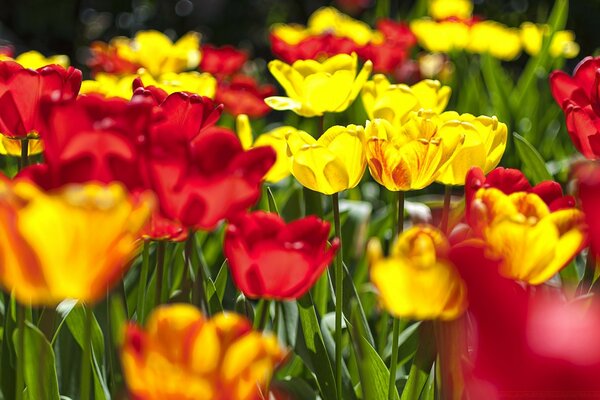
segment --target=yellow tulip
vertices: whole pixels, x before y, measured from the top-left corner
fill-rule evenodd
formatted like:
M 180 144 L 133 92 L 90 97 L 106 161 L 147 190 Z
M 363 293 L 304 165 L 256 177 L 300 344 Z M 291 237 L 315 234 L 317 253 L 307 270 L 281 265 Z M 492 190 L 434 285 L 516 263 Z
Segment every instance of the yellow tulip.
M 521 38 L 525 51 L 529 54 L 535 56 L 540 52 L 544 36 L 549 36 L 551 28 L 547 25 L 537 25 L 530 22 L 526 22 L 521 25 Z M 550 45 L 550 55 L 553 57 L 575 58 L 579 53 L 580 47 L 575 41 L 575 34 L 571 31 L 556 31 Z
M 470 114 L 459 114 L 455 112 L 445 112 L 439 116 L 445 124 L 455 125 L 461 128 L 464 133 L 464 143 L 457 148 L 455 156 L 438 177 L 435 181 L 448 185 L 464 185 L 466 175 L 469 169 L 476 166 L 482 169 L 485 175 L 497 166 L 505 151 L 507 138 L 507 126 L 503 123 L 498 122 L 496 117 L 481 116 L 477 117 Z
M 24 304 L 40 304 L 53 305 L 65 299 L 76 299 L 86 302 L 95 302 L 104 297 L 111 285 L 121 277 L 139 246 L 139 234 L 150 216 L 153 206 L 153 197 L 146 193 L 137 200 L 131 199 L 123 186 L 116 184 L 102 186 L 97 184 L 69 185 L 52 192 L 44 192 L 32 183 L 17 180 L 0 182 L 0 281 L 7 290 L 13 291 L 17 299 Z
M 274 96 L 266 98 L 265 102 L 272 108 L 278 110 L 291 110 L 297 114 L 306 117 L 319 116 L 327 112 L 340 112 L 345 110 L 354 100 L 367 80 L 372 69 L 372 62 L 367 60 L 357 76 L 357 56 L 354 52 L 352 55 L 340 54 L 320 62 L 315 60 L 299 60 L 290 65 L 278 60 L 274 60 L 269 63 L 269 70 L 285 90 L 287 97 Z
M 174 304 L 159 307 L 153 311 L 144 330 L 133 324 L 127 327 L 121 356 L 125 378 L 131 394 L 136 398 L 147 400 L 256 400 L 260 398 L 267 385 L 276 366 L 284 360 L 285 352 L 279 345 L 275 336 L 254 331 L 248 321 L 235 314 L 219 314 L 208 320 L 194 307 L 187 304 Z
M 461 50 L 465 48 L 469 42 L 470 38 L 470 27 L 466 24 L 460 21 L 447 21 L 437 22 L 427 18 L 420 18 L 422 19 L 413 20 L 410 24 L 411 31 L 415 34 L 421 46 L 427 50 L 433 52 L 440 52 L 447 53 L 453 50 Z
M 330 128 L 317 140 L 303 131 L 290 132 L 287 137 L 288 151 L 292 163 L 291 172 L 302 185 L 312 190 L 329 195 L 355 187 L 360 181 L 365 171 L 366 163 L 363 142 L 364 130 L 362 126 L 350 125 L 346 127 L 340 126 L 334 126 Z
M 294 127 L 288 126 L 282 126 L 269 131 L 258 136 L 256 140 L 253 139 L 250 123 L 246 114 L 240 114 L 236 120 L 236 130 L 241 143 L 245 150 L 256 147 L 265 146 L 271 146 L 275 151 L 277 156 L 275 164 L 270 169 L 265 176 L 265 180 L 273 183 L 278 182 L 290 175 L 290 171 L 291 165 L 290 160 L 287 154 L 287 135 L 297 131 Z
M 21 157 L 22 145 L 23 141 L 19 139 L 14 139 L 0 134 L 0 154 L 5 155 L 17 156 Z M 30 138 L 28 141 L 28 155 L 33 155 L 41 153 L 43 150 L 43 143 L 40 139 L 36 139 Z
M 449 122 L 433 112 L 422 110 L 417 113 L 413 113 L 407 123 L 398 128 L 393 127 L 388 121 L 380 119 L 368 121 L 365 131 L 366 141 L 366 155 L 371 175 L 376 181 L 391 191 L 404 191 L 421 189 L 431 184 L 447 166 L 452 160 L 459 145 L 465 140 L 465 127 L 459 124 Z
M 441 20 L 452 17 L 456 17 L 462 19 L 467 19 L 471 17 L 473 9 L 473 3 L 469 0 L 429 0 L 429 13 L 434 19 Z
M 543 283 L 563 268 L 586 244 L 586 230 L 583 213 L 576 209 L 564 209 L 552 212 L 540 197 L 533 193 L 519 192 L 508 195 L 495 188 L 479 189 L 472 205 L 472 220 L 476 222 L 476 230 L 486 243 L 492 254 L 502 259 L 500 272 L 506 277 L 535 285 Z
M 21 54 L 13 59 L 11 57 L 4 55 L 0 55 L 0 61 L 9 60 L 13 60 L 21 65 L 25 68 L 32 69 L 37 69 L 49 65 L 54 64 L 59 65 L 65 68 L 69 67 L 70 63 L 69 57 L 65 55 L 54 55 L 46 58 L 43 54 L 33 50 Z
M 169 73 L 162 74 L 159 78 L 155 79 L 152 75 L 145 73 L 139 74 L 134 74 L 122 76 L 104 73 L 97 73 L 94 80 L 84 80 L 79 93 L 99 93 L 109 97 L 121 97 L 129 100 L 133 94 L 132 87 L 133 80 L 139 76 L 142 80 L 144 86 L 155 86 L 165 91 L 169 94 L 176 92 L 184 91 L 193 93 L 208 97 L 213 98 L 216 92 L 217 83 L 215 78 L 208 73 L 193 72 Z
M 292 45 L 296 45 L 311 35 L 308 29 L 302 25 L 294 24 L 274 24 L 271 28 L 271 33 L 282 40 L 288 44 Z
M 450 98 L 451 90 L 449 86 L 442 86 L 439 81 L 431 80 L 423 80 L 412 86 L 401 84 L 391 84 L 383 74 L 375 74 L 370 81 L 366 82 L 362 90 L 362 99 L 366 112 L 370 119 L 384 119 L 391 123 L 394 127 L 399 127 L 406 122 L 411 112 L 422 109 L 428 109 L 438 113 L 443 112 Z
M 400 235 L 393 247 L 389 258 L 382 258 L 380 248 L 377 244 L 369 243 L 370 276 L 372 282 L 377 289 L 382 306 L 395 317 L 419 319 L 439 319 L 448 320 L 457 318 L 465 311 L 467 304 L 465 284 L 452 263 L 445 259 L 450 246 L 443 234 L 432 226 L 415 226 Z
M 180 38 L 177 42 L 173 43 L 169 37 L 159 31 L 151 30 L 146 31 L 139 31 L 133 39 L 121 38 L 114 39 L 111 43 L 117 50 L 118 55 L 125 59 L 141 66 L 153 76 L 157 77 L 165 73 L 177 73 L 197 67 L 201 59 L 200 44 L 200 35 L 194 32 L 190 32 Z
M 359 46 L 363 46 L 372 41 L 377 42 L 381 42 L 383 38 L 381 33 L 373 31 L 367 23 L 354 19 L 332 7 L 322 7 L 314 12 L 309 18 L 307 26 L 309 32 L 316 35 L 326 33 L 331 33 L 339 37 L 345 37 L 351 39 Z
M 494 57 L 503 60 L 509 61 L 515 59 L 521 53 L 521 43 L 519 30 L 513 28 L 509 28 L 504 25 L 494 21 L 482 21 L 475 24 L 471 27 L 470 37 L 470 41 L 467 46 L 468 51 L 479 54 L 488 53 Z

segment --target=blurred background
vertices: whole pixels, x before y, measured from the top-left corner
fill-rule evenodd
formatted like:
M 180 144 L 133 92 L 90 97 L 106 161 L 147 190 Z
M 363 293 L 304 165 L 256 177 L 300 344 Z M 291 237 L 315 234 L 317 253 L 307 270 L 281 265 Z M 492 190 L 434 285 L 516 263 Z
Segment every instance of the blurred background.
M 277 22 L 296 22 L 305 24 L 309 15 L 321 6 L 332 5 L 347 13 L 370 23 L 374 22 L 376 0 L 337 0 L 332 2 L 311 0 L 146 0 L 0 0 L 0 42 L 14 45 L 17 54 L 32 48 L 46 54 L 68 54 L 75 65 L 82 67 L 87 56 L 87 45 L 96 40 L 107 41 L 117 35 L 130 36 L 142 29 L 158 29 L 175 38 L 190 30 L 202 32 L 204 42 L 209 42 L 217 45 L 230 44 L 249 50 L 254 57 L 268 59 L 272 58 L 269 47 L 268 30 L 270 25 Z M 517 26 L 524 21 L 546 21 L 554 0 L 475 0 L 475 13 L 504 23 L 510 26 Z M 600 15 L 600 0 L 571 0 L 567 29 L 575 30 L 578 42 L 581 46 L 580 56 L 569 63 L 573 64 L 586 55 L 594 54 L 599 46 L 598 35 L 598 20 L 589 16 Z M 407 19 L 416 0 L 391 0 L 392 15 L 399 19 Z

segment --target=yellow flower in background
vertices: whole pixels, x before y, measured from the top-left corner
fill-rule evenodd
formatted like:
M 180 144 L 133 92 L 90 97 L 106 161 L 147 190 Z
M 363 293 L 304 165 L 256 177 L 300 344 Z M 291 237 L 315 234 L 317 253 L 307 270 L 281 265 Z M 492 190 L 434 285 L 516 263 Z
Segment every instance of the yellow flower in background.
M 383 41 L 382 33 L 373 31 L 367 23 L 354 19 L 332 7 L 322 7 L 314 12 L 309 18 L 307 26 L 309 32 L 313 34 L 331 33 L 336 36 L 341 37 L 345 37 L 350 39 L 360 46 L 364 46 L 370 42 L 379 42 Z
M 287 138 L 288 134 L 298 132 L 296 128 L 289 126 L 282 126 L 269 131 L 260 135 L 254 141 L 248 115 L 242 114 L 236 118 L 236 131 L 242 145 L 245 150 L 256 147 L 265 146 L 271 146 L 275 151 L 277 156 L 275 164 L 270 169 L 265 176 L 265 180 L 272 183 L 278 182 L 290 175 L 291 162 L 287 154 Z
M 291 45 L 296 45 L 311 35 L 311 34 L 303 25 L 293 24 L 274 24 L 271 28 L 271 33 L 281 39 L 285 42 Z
M 2 259 L 0 266 L 0 282 L 9 291 L 13 291 L 17 299 L 24 304 L 45 305 L 54 305 L 65 299 L 77 299 L 84 302 L 95 302 L 103 298 L 113 283 L 120 279 L 139 246 L 139 234 L 150 216 L 154 203 L 151 194 L 144 194 L 134 201 L 121 184 L 100 185 L 96 184 L 68 185 L 58 190 L 45 193 L 32 183 L 18 181 L 3 181 L 0 185 L 0 252 Z
M 439 116 L 445 125 L 454 125 L 461 128 L 464 133 L 464 143 L 457 148 L 455 156 L 439 175 L 436 181 L 447 185 L 464 185 L 466 175 L 469 169 L 476 166 L 482 169 L 485 175 L 497 166 L 505 151 L 507 139 L 507 125 L 499 122 L 496 117 L 480 116 L 476 117 L 470 114 L 459 114 L 455 112 L 445 112 Z
M 174 43 L 168 36 L 156 30 L 138 31 L 133 39 L 123 38 L 116 38 L 111 41 L 111 45 L 115 47 L 119 56 L 127 60 L 142 66 L 147 72 L 156 77 L 166 73 L 177 73 L 196 68 L 201 60 L 200 43 L 200 35 L 195 32 L 189 32 Z
M 20 139 L 13 139 L 4 135 L 0 135 L 0 154 L 4 155 L 17 156 L 21 157 L 22 145 L 23 141 Z M 43 142 L 39 139 L 32 139 L 28 139 L 28 155 L 32 155 L 39 154 L 43 152 Z
M 81 94 L 92 93 L 99 93 L 109 97 L 121 97 L 126 99 L 130 99 L 133 93 L 132 84 L 135 78 L 141 77 L 144 86 L 155 86 L 166 91 L 169 94 L 176 92 L 183 91 L 194 93 L 207 97 L 214 98 L 216 92 L 217 82 L 215 78 L 208 73 L 193 72 L 171 73 L 162 74 L 159 78 L 155 79 L 152 75 L 145 73 L 139 74 L 134 74 L 122 76 L 104 73 L 97 73 L 94 80 L 83 80 L 80 92 Z
M 563 268 L 586 244 L 586 229 L 583 213 L 575 208 L 565 209 L 552 212 L 540 197 L 533 193 L 519 192 L 508 195 L 495 188 L 486 188 L 478 191 L 471 207 L 472 220 L 476 221 L 475 229 L 486 243 L 491 253 L 502 259 L 500 271 L 506 277 L 535 285 L 543 283 Z
M 20 64 L 25 68 L 33 69 L 37 69 L 43 67 L 47 65 L 56 64 L 61 66 L 65 68 L 69 67 L 70 63 L 69 57 L 65 55 L 54 55 L 46 58 L 43 54 L 33 50 L 21 54 L 14 59 L 14 61 Z M 0 61 L 9 60 L 13 60 L 11 57 L 4 55 L 0 55 Z
M 342 54 L 329 58 L 321 62 L 314 60 L 299 60 L 290 65 L 278 60 L 269 61 L 269 69 L 272 74 L 285 90 L 287 97 L 274 96 L 266 98 L 265 102 L 272 108 L 278 110 L 291 110 L 299 115 L 307 117 L 319 116 L 327 112 L 340 112 L 346 110 L 356 97 L 367 80 L 372 69 L 372 63 L 368 60 L 357 75 L 357 56 L 354 52 L 352 55 Z
M 475 24 L 471 27 L 470 40 L 467 47 L 468 51 L 478 54 L 488 53 L 494 57 L 502 60 L 509 61 L 518 57 L 521 51 L 521 44 L 520 33 L 518 29 L 508 27 L 500 23 L 493 21 L 482 21 Z
M 286 353 L 279 345 L 275 336 L 254 331 L 248 321 L 235 314 L 219 314 L 208 320 L 196 308 L 188 304 L 173 304 L 156 308 L 150 316 L 145 329 L 132 324 L 127 327 L 121 357 L 126 382 L 131 394 L 136 398 L 147 400 L 258 400 L 266 389 L 276 366 L 284 360 Z
M 449 100 L 451 93 L 450 87 L 441 85 L 440 81 L 430 80 L 423 80 L 410 87 L 404 84 L 391 84 L 383 74 L 375 74 L 372 79 L 365 84 L 362 90 L 362 99 L 366 112 L 370 119 L 384 119 L 391 123 L 394 127 L 398 127 L 405 123 L 411 112 L 426 109 L 439 113 L 443 112 Z
M 393 127 L 388 121 L 380 119 L 368 121 L 365 131 L 366 143 L 366 155 L 371 175 L 376 181 L 391 191 L 404 191 L 421 189 L 431 184 L 448 165 L 456 154 L 456 149 L 463 143 L 465 136 L 465 127 L 457 124 L 448 122 L 434 112 L 422 110 L 413 114 L 406 124 L 398 128 Z
M 468 44 L 470 40 L 470 26 L 460 21 L 447 21 L 437 22 L 427 18 L 422 18 L 411 21 L 410 26 L 411 30 L 417 38 L 420 45 L 430 52 L 440 52 L 447 53 L 456 50 L 463 50 Z
M 291 172 L 302 185 L 312 190 L 328 195 L 340 192 L 354 187 L 360 182 L 366 167 L 366 162 L 363 141 L 364 130 L 362 126 L 350 125 L 346 127 L 340 126 L 334 126 L 330 128 L 317 140 L 305 132 L 301 131 L 292 132 L 287 136 L 288 152 L 292 163 Z
M 434 19 L 441 20 L 452 17 L 456 17 L 462 19 L 467 19 L 471 17 L 473 9 L 473 3 L 469 0 L 429 0 L 429 13 Z
M 442 232 L 431 226 L 415 226 L 401 234 L 394 244 L 389 258 L 382 258 L 380 245 L 372 240 L 369 244 L 370 278 L 379 293 L 380 302 L 386 310 L 396 317 L 416 319 L 437 319 L 450 320 L 459 317 L 465 310 L 467 306 L 466 286 L 453 265 L 444 258 L 449 249 L 449 244 Z
M 550 26 L 546 25 L 539 25 L 529 22 L 524 22 L 521 26 L 521 38 L 525 51 L 529 54 L 535 56 L 540 52 L 544 36 L 549 36 L 550 32 Z M 575 58 L 579 53 L 580 47 L 575 41 L 575 34 L 571 31 L 556 31 L 550 45 L 550 55 L 554 57 Z

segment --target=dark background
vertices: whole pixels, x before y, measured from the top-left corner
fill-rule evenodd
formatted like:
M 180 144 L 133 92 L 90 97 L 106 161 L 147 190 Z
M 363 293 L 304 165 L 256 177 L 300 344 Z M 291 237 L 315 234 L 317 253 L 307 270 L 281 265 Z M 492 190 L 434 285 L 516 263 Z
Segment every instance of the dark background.
M 333 4 L 337 2 L 309 0 L 165 0 L 161 1 L 143 0 L 12 0 L 0 0 L 0 41 L 13 44 L 17 54 L 32 48 L 46 54 L 66 54 L 70 56 L 73 64 L 81 67 L 87 55 L 86 46 L 94 40 L 107 41 L 118 35 L 131 36 L 139 29 L 158 29 L 175 38 L 190 30 L 200 31 L 203 35 L 203 41 L 220 45 L 232 44 L 249 50 L 254 57 L 271 58 L 268 41 L 268 27 L 274 22 L 296 22 L 305 24 L 309 15 L 320 6 Z M 480 0 L 475 2 L 475 13 L 516 27 L 523 21 L 545 21 L 554 0 Z M 574 30 L 581 47 L 579 59 L 595 52 L 600 45 L 597 22 L 600 18 L 600 0 L 572 0 L 570 6 L 568 28 Z M 391 10 L 396 17 L 405 18 L 415 1 L 391 0 Z M 364 0 L 369 6 L 366 10 L 355 16 L 373 24 L 375 12 L 375 1 Z

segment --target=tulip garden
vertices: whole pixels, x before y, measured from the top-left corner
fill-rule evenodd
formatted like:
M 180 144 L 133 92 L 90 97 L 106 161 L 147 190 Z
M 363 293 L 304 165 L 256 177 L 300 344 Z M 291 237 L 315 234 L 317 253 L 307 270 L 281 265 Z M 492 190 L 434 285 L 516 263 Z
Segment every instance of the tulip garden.
M 267 27 L 270 58 L 262 59 L 234 43 L 217 45 L 194 30 L 179 35 L 147 27 L 129 35 L 87 42 L 82 63 L 64 55 L 17 50 L 8 42 L 0 48 L 0 400 L 267 400 L 600 399 L 600 308 L 597 259 L 600 248 L 600 140 L 600 57 L 582 53 L 576 32 L 566 28 L 574 1 L 552 0 L 536 19 L 510 24 L 488 17 L 471 0 L 418 0 L 402 13 L 390 1 L 346 1 L 315 8 L 303 22 L 278 20 Z

